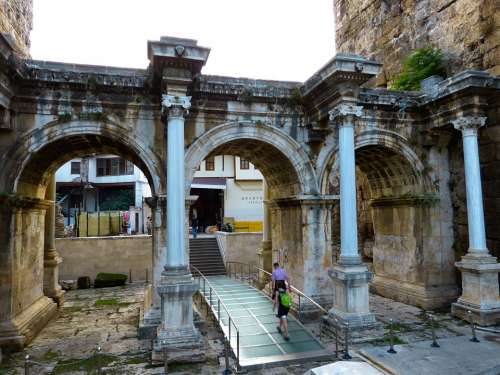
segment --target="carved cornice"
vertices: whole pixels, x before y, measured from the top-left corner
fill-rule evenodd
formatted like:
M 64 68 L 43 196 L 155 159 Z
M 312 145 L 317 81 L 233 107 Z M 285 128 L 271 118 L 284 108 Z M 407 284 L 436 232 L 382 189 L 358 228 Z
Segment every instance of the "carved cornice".
M 486 121 L 487 117 L 475 116 L 464 116 L 451 121 L 455 129 L 462 131 L 463 137 L 470 136 L 477 136 L 478 132 L 478 129 L 484 125 Z
M 357 117 L 361 117 L 363 113 L 363 106 L 358 106 L 351 104 L 343 103 L 338 105 L 330 111 L 328 112 L 330 121 L 335 122 L 339 122 L 341 126 L 353 126 L 354 119 Z
M 178 96 L 163 94 L 162 97 L 162 108 L 164 112 L 168 114 L 168 117 L 173 118 L 182 118 L 189 113 L 189 109 L 191 106 L 191 96 Z

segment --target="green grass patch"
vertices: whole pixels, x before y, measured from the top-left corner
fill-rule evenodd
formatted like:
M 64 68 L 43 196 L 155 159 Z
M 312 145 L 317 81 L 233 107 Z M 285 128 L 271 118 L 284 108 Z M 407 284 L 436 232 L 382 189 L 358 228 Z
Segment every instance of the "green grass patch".
M 84 307 L 82 306 L 72 306 L 68 307 L 63 307 L 63 311 L 69 313 L 73 313 L 82 311 Z
M 98 364 L 102 367 L 108 366 L 108 365 L 116 360 L 113 356 L 102 354 L 98 355 L 94 355 L 88 358 L 80 360 L 67 360 L 59 362 L 50 374 L 55 375 L 64 374 L 68 372 L 84 371 L 85 373 L 92 374 L 97 374 Z
M 100 299 L 102 300 L 97 300 L 95 303 L 95 307 L 127 307 L 133 303 L 124 302 L 120 302 L 116 299 Z
M 47 361 L 53 361 L 58 358 L 60 357 L 60 353 L 58 352 L 53 351 L 49 349 L 42 357 L 42 360 Z
M 410 332 L 416 329 L 414 327 L 413 329 L 410 325 L 403 323 L 393 323 L 392 326 L 394 332 L 398 332 L 402 333 L 406 332 Z M 385 328 L 388 330 L 390 330 L 391 326 L 391 324 L 387 324 Z
M 147 358 L 143 357 L 133 357 L 128 359 L 123 363 L 127 365 L 137 364 L 148 363 L 149 361 Z
M 389 335 L 384 335 L 384 337 L 380 339 L 373 341 L 373 344 L 382 346 L 383 345 L 390 345 L 390 341 L 391 339 Z M 399 345 L 406 344 L 408 343 L 395 335 L 394 338 L 393 344 L 395 345 Z

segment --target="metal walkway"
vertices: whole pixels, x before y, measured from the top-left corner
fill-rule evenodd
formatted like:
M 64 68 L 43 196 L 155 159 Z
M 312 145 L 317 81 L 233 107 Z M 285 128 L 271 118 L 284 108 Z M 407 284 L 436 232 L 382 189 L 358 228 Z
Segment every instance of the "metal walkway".
M 248 369 L 308 360 L 332 359 L 332 353 L 327 351 L 321 343 L 298 321 L 290 313 L 289 318 L 289 331 L 290 341 L 286 342 L 277 330 L 278 321 L 271 299 L 259 290 L 241 281 L 232 279 L 226 276 L 213 276 L 207 277 L 198 275 L 198 280 L 200 284 L 200 292 L 218 323 L 226 338 L 230 338 L 230 345 L 239 369 Z

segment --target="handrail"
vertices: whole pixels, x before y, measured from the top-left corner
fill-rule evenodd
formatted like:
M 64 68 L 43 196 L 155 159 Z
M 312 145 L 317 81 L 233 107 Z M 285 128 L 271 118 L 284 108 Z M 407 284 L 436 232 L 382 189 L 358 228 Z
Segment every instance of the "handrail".
M 209 288 L 210 301 L 208 302 L 205 294 L 204 296 L 205 300 L 209 303 L 206 304 L 209 305 L 212 312 L 214 316 L 217 315 L 218 322 L 224 335 L 228 341 L 230 348 L 231 346 L 231 323 L 232 323 L 236 331 L 237 348 L 235 353 L 237 366 L 239 369 L 239 362 L 240 335 L 238 327 L 236 326 L 234 318 L 231 315 L 226 305 L 220 296 L 215 290 L 210 282 L 201 272 L 196 266 L 190 265 L 190 268 L 194 270 L 203 280 L 203 289 L 205 293 L 205 285 L 208 284 Z M 221 320 L 221 313 L 220 308 L 221 304 L 224 309 L 228 317 L 228 331 L 227 336 L 222 327 Z M 217 312 L 212 305 L 212 293 L 217 297 Z M 200 285 L 200 282 L 197 283 Z
M 323 313 L 328 314 L 328 310 L 327 310 L 311 298 L 298 289 L 292 285 L 290 283 L 290 289 L 300 296 L 299 299 L 299 314 L 301 313 L 300 308 L 300 297 L 302 297 L 306 299 L 310 302 L 316 307 L 323 312 Z M 231 269 L 230 265 L 233 264 L 238 264 L 242 266 L 246 266 L 248 269 L 248 276 L 250 276 L 250 267 L 252 267 L 258 271 L 268 276 L 272 279 L 272 274 L 269 272 L 265 270 L 255 266 L 245 263 L 232 261 L 228 261 L 227 263 L 226 261 L 226 269 L 227 269 L 230 276 L 231 276 L 230 269 Z M 241 269 L 243 267 L 240 267 L 240 271 Z

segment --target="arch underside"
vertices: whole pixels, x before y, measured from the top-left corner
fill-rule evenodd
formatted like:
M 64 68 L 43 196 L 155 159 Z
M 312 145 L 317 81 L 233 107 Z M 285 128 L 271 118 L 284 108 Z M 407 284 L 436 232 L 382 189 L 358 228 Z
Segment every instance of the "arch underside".
M 59 139 L 46 143 L 35 152 L 30 154 L 29 160 L 28 160 L 17 179 L 16 188 L 16 193 L 20 195 L 39 198 L 43 198 L 45 193 L 45 188 L 48 182 L 48 178 L 55 173 L 60 166 L 76 157 L 83 157 L 102 154 L 110 154 L 117 155 L 126 160 L 133 162 L 145 174 L 152 189 L 154 192 L 155 185 L 152 174 L 145 162 L 133 148 L 121 140 L 114 139 L 108 136 L 96 134 L 80 134 L 64 136 Z
M 274 147 L 259 140 L 247 139 L 238 139 L 226 143 L 215 148 L 208 156 L 223 155 L 234 155 L 250 161 L 264 175 L 272 196 L 281 196 L 279 197 L 293 196 L 300 193 L 300 182 L 297 174 L 293 166 L 283 153 Z
M 421 172 L 407 160 L 405 156 L 398 152 L 385 146 L 377 145 L 367 145 L 356 149 L 355 154 L 356 168 L 362 175 L 357 179 L 364 179 L 367 187 L 365 196 L 369 199 L 374 199 L 386 197 L 395 197 L 407 195 L 419 194 L 425 192 L 425 182 Z M 329 184 L 328 192 L 331 194 L 339 194 L 339 179 L 338 160 L 334 160 L 332 169 L 328 178 Z

